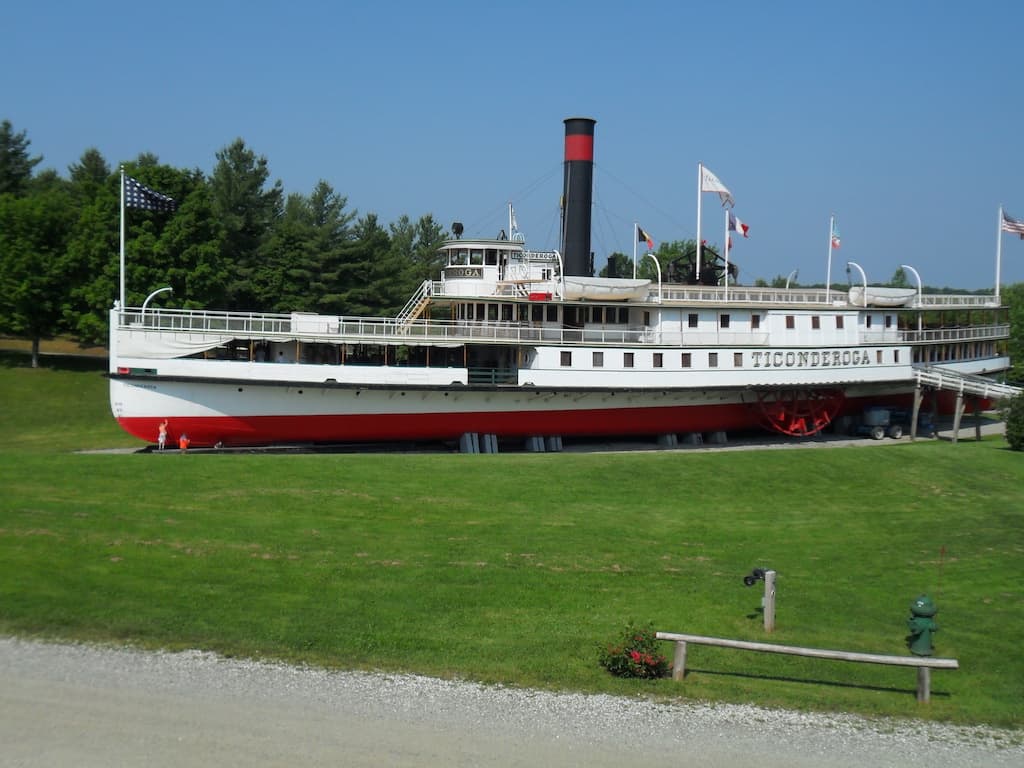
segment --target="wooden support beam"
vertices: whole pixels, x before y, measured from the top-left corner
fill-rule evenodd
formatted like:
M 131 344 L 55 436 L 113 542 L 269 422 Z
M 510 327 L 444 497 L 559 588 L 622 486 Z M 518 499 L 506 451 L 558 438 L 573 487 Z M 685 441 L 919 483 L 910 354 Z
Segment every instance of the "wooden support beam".
M 919 380 L 915 388 L 912 413 L 911 428 L 911 433 L 910 437 L 912 442 L 916 439 L 917 433 L 918 421 L 920 408 L 923 397 L 923 391 Z

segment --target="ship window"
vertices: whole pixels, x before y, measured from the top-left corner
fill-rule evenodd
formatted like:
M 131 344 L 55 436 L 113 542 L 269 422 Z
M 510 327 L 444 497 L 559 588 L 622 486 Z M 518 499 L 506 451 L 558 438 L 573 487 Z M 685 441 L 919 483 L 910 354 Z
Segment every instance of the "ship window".
M 498 305 L 494 304 L 487 304 L 487 317 L 488 321 L 495 322 L 498 318 Z
M 513 305 L 509 304 L 501 304 L 501 318 L 503 321 L 510 322 L 513 316 Z
M 603 352 L 599 351 L 594 351 L 592 354 L 592 364 L 594 368 L 603 367 Z
M 811 325 L 812 329 L 816 330 L 820 329 L 820 317 L 816 315 L 811 316 Z
M 630 352 L 625 352 L 623 358 L 623 366 L 626 368 L 634 368 L 634 353 Z
M 473 265 L 483 265 L 483 254 L 482 250 L 478 249 L 472 249 L 470 252 L 470 263 Z
M 566 367 L 571 367 L 572 363 L 572 355 L 571 351 L 564 350 L 560 352 L 560 362 L 561 366 Z
M 531 308 L 525 304 L 518 305 L 518 310 L 517 314 L 519 322 L 526 322 L 529 318 Z
M 743 367 L 743 353 L 737 351 L 734 355 L 734 364 L 733 362 L 734 367 L 739 368 Z
M 795 316 L 791 315 L 786 315 L 786 329 L 795 329 Z
M 622 307 L 618 309 L 618 322 L 621 324 L 628 324 L 629 312 L 628 308 Z
M 708 364 L 710 368 L 714 368 L 718 367 L 718 353 L 714 352 L 708 354 Z
M 650 313 L 649 311 L 644 311 L 643 316 L 643 326 L 650 326 L 651 322 Z
M 894 363 L 898 364 L 900 360 L 899 359 L 900 355 L 898 349 L 894 349 Z
M 885 328 L 891 328 L 892 324 L 892 316 L 888 315 L 885 315 Z
M 761 318 L 759 314 L 753 314 L 751 317 L 751 328 L 755 330 L 760 328 L 760 320 Z
M 840 315 L 836 315 L 835 318 L 836 329 L 844 329 L 844 316 Z
M 695 313 L 689 313 L 688 316 L 688 327 L 693 328 L 698 327 L 698 315 Z
M 603 308 L 599 306 L 591 308 L 591 319 L 593 323 L 598 324 L 603 323 Z
M 663 368 L 663 353 L 658 352 L 653 354 L 653 368 Z
M 558 318 L 558 305 L 551 304 L 547 306 L 547 321 L 552 322 L 557 322 Z
M 481 303 L 476 305 L 476 312 L 475 319 L 481 321 L 485 319 L 485 305 Z
M 531 307 L 531 320 L 534 322 L 542 322 L 544 317 L 544 306 L 540 304 L 536 304 Z
M 865 320 L 866 328 L 871 328 L 872 326 L 872 317 L 871 315 L 867 315 Z
M 491 266 L 496 266 L 498 262 L 498 254 L 497 250 L 493 249 L 486 249 L 485 252 L 485 264 Z
M 687 353 L 681 353 L 681 367 L 686 368 L 690 368 L 692 365 L 692 358 L 691 353 L 685 352 Z
M 882 351 L 880 350 L 876 350 L 876 361 L 879 365 L 883 362 L 883 358 Z
M 730 324 L 730 314 L 721 314 L 719 317 L 720 328 L 724 329 L 729 328 Z
M 457 253 L 452 254 L 452 264 L 457 265 L 466 265 L 468 262 L 468 251 L 465 249 L 460 249 Z

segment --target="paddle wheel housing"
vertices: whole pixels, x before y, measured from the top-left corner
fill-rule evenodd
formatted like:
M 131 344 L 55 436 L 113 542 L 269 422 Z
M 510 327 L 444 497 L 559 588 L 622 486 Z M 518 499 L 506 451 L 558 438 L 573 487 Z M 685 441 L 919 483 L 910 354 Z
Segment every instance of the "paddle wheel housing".
M 814 389 L 796 388 L 794 389 L 769 389 L 756 391 L 756 402 L 751 404 L 758 414 L 762 424 L 766 429 L 785 435 L 802 437 L 816 435 L 831 423 L 842 407 L 845 400 L 844 391 L 837 389 Z

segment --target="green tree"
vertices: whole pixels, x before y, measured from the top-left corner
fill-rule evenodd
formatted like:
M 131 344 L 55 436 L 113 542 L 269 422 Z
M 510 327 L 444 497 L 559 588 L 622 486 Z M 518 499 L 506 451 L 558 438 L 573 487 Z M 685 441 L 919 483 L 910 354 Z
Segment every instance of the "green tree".
M 444 228 L 429 214 L 423 215 L 415 223 L 404 213 L 398 220 L 389 226 L 392 255 L 397 259 L 404 259 L 410 267 L 406 271 L 405 293 L 411 295 L 424 280 L 437 280 L 443 265 L 443 257 L 438 250 L 446 238 Z
M 622 278 L 633 278 L 633 263 L 631 257 L 619 252 L 614 252 L 609 255 L 607 264 L 599 273 L 599 277 Z
M 227 147 L 216 153 L 217 162 L 210 179 L 211 202 L 214 215 L 219 219 L 224 233 L 222 244 L 224 260 L 233 264 L 232 277 L 227 289 L 228 309 L 253 309 L 257 300 L 260 249 L 283 213 L 283 192 L 280 180 L 270 187 L 266 187 L 269 176 L 266 157 L 256 155 L 239 137 Z
M 109 165 L 97 148 L 89 148 L 82 155 L 78 163 L 71 164 L 68 168 L 72 191 L 75 196 L 85 202 L 95 199 L 99 192 L 110 183 L 111 175 L 111 170 Z
M 58 185 L 25 197 L 17 197 L 11 194 L 0 195 L 0 330 L 32 341 L 32 367 L 38 367 L 40 340 L 57 334 L 65 310 L 69 284 L 65 255 L 67 243 L 75 217 L 67 191 Z
M 31 141 L 26 136 L 26 131 L 14 132 L 12 124 L 9 120 L 4 120 L 0 125 L 0 195 L 9 194 L 20 196 L 27 194 L 34 167 L 41 162 L 42 156 L 30 157 L 28 150 Z
M 339 294 L 331 299 L 339 308 L 339 314 L 358 315 L 393 315 L 405 304 L 408 297 L 406 287 L 409 283 L 406 274 L 409 265 L 403 256 L 394 253 L 390 247 L 390 239 L 387 231 L 379 225 L 376 214 L 371 213 L 361 217 L 354 228 L 355 239 L 344 247 L 338 273 Z
M 1010 399 L 1003 407 L 1002 416 L 1005 422 L 1005 438 L 1011 449 L 1015 451 L 1024 451 L 1024 393 Z
M 906 272 L 902 266 L 897 268 L 889 282 L 889 287 L 906 288 L 910 286 Z
M 1019 383 L 1024 383 L 1024 283 L 1017 283 L 1003 287 L 1001 291 L 1001 299 L 1009 310 L 1010 338 L 1008 344 L 1008 352 L 1012 366 L 1010 374 L 1011 379 Z
M 224 253 L 224 230 L 213 210 L 211 192 L 201 172 L 196 170 L 187 174 L 183 180 L 188 191 L 179 191 L 179 206 L 173 215 L 167 218 L 159 238 L 154 247 L 154 261 L 142 277 L 149 291 L 166 286 L 172 287 L 175 304 L 191 308 L 226 308 L 232 266 Z

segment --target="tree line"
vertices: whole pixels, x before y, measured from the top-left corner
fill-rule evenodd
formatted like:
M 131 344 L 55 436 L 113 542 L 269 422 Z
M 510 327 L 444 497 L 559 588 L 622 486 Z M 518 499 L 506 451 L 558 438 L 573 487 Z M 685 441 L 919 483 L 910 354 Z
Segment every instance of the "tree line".
M 134 208 L 126 209 L 126 304 L 138 307 L 153 289 L 170 286 L 178 305 L 188 308 L 278 312 L 305 311 L 329 314 L 391 315 L 401 308 L 420 281 L 437 276 L 437 248 L 445 238 L 444 230 L 429 213 L 415 220 L 405 215 L 385 227 L 372 212 L 361 215 L 324 179 L 308 194 L 285 194 L 280 181 L 271 182 L 267 161 L 238 138 L 216 153 L 216 163 L 211 174 L 161 164 L 157 156 L 146 152 L 123 164 L 125 174 L 178 203 L 173 214 Z M 65 334 L 83 343 L 104 344 L 107 338 L 108 312 L 119 293 L 120 167 L 114 169 L 96 148 L 86 149 L 64 178 L 54 169 L 36 170 L 44 158 L 32 155 L 26 131 L 16 131 L 8 119 L 0 123 L 0 333 L 31 339 L 37 352 L 39 340 Z

